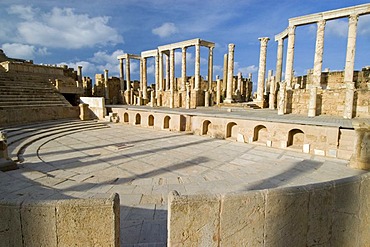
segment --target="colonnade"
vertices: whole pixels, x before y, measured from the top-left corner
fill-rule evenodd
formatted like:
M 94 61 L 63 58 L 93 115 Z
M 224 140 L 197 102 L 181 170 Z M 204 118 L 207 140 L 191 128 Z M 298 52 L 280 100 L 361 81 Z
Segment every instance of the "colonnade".
M 345 107 L 343 115 L 344 118 L 352 118 L 354 94 L 354 90 L 355 88 L 353 80 L 356 45 L 357 29 L 358 19 L 360 15 L 370 14 L 370 3 L 357 6 L 335 10 L 314 14 L 293 18 L 289 19 L 289 26 L 282 32 L 276 35 L 274 40 L 278 42 L 276 69 L 276 82 L 283 84 L 280 88 L 283 90 L 291 90 L 294 76 L 293 70 L 295 39 L 295 31 L 297 26 L 305 25 L 315 23 L 317 24 L 317 29 L 315 51 L 313 73 L 313 82 L 310 86 L 310 99 L 308 115 L 310 117 L 316 116 L 316 107 L 317 89 L 321 87 L 321 79 L 324 45 L 324 35 L 326 23 L 329 20 L 348 17 L 348 30 L 347 47 L 344 76 L 344 82 L 346 86 L 346 90 Z M 284 39 L 288 38 L 287 47 L 287 51 L 285 71 L 285 80 L 282 82 L 283 51 Z M 285 114 L 285 109 L 279 109 L 279 114 Z M 285 107 L 285 103 L 279 102 L 278 107 Z M 285 102 L 285 99 L 280 99 Z
M 141 61 L 141 57 L 137 55 L 125 53 L 126 54 L 121 55 L 117 57 L 120 63 L 119 65 L 120 77 L 120 86 L 121 94 L 124 94 L 124 97 L 127 104 L 131 104 L 133 100 L 132 92 L 131 87 L 131 75 L 130 71 L 131 67 L 130 63 L 131 63 L 130 59 L 135 59 Z M 124 69 L 124 60 L 125 62 L 126 75 L 125 76 Z M 126 79 L 126 87 L 124 83 L 124 82 Z

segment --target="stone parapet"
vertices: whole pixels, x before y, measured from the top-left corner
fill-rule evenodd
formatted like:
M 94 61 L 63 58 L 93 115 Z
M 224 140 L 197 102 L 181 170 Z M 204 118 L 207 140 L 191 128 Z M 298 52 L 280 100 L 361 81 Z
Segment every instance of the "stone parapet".
M 368 192 L 370 184 L 370 172 L 363 175 L 329 182 L 303 186 L 251 191 L 241 193 L 217 195 L 181 195 L 174 193 L 169 194 L 168 215 L 168 246 L 303 246 L 315 246 L 319 245 L 338 246 L 370 246 L 369 230 L 370 197 Z
M 0 246 L 48 246 L 52 247 L 61 246 L 119 246 L 119 236 L 120 232 L 119 219 L 120 211 L 118 194 L 113 194 L 112 196 L 103 198 L 77 199 L 41 201 L 28 200 L 22 201 L 0 200 Z

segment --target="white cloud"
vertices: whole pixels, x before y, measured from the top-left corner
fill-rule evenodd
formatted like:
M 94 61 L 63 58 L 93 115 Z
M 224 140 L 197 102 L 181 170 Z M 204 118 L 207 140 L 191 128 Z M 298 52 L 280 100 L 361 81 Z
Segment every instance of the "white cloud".
M 26 59 L 32 59 L 37 55 L 42 55 L 44 56 L 49 54 L 47 50 L 48 49 L 44 47 L 42 48 L 36 48 L 36 47 L 32 45 L 28 45 L 17 43 L 6 43 L 1 46 L 1 48 L 5 53 L 8 57 Z
M 162 38 L 168 37 L 172 35 L 173 34 L 178 33 L 178 28 L 174 25 L 176 24 L 167 22 L 165 23 L 164 23 L 159 27 L 152 29 L 152 33 L 161 37 Z
M 358 33 L 361 35 L 366 35 L 370 34 L 370 15 L 366 15 L 364 16 L 360 16 L 358 26 Z
M 336 19 L 338 20 L 328 21 L 326 25 L 325 32 L 329 35 L 333 35 L 343 37 L 347 37 L 348 33 L 348 20 L 346 19 Z
M 105 16 L 91 17 L 85 14 L 79 14 L 75 13 L 74 9 L 68 8 L 54 8 L 49 12 L 41 12 L 28 6 L 14 5 L 8 9 L 8 13 L 18 15 L 21 19 L 26 19 L 16 24 L 17 35 L 21 41 L 33 45 L 39 45 L 47 47 L 63 48 L 76 49 L 84 47 L 91 47 L 98 44 L 115 44 L 123 42 L 122 36 L 114 29 L 108 25 L 109 17 Z
M 235 62 L 235 71 L 237 72 L 241 72 L 243 75 L 243 77 L 247 77 L 249 73 L 254 73 L 258 71 L 258 67 L 256 65 L 252 65 L 244 67 L 240 67 L 238 62 Z

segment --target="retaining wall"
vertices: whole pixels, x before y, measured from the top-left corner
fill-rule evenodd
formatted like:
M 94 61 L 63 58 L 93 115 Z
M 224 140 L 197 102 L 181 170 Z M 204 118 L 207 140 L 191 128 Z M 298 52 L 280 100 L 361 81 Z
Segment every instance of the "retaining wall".
M 279 188 L 256 191 L 250 191 L 237 194 L 215 195 L 200 195 L 182 196 L 176 193 L 170 194 L 168 208 L 168 246 L 268 246 L 350 246 L 354 247 L 370 246 L 370 172 L 364 175 L 323 183 L 298 187 Z
M 120 211 L 118 194 L 114 194 L 108 198 L 88 199 L 74 199 L 51 201 L 22 201 L 0 200 L 0 247 L 19 246 L 48 246 L 52 247 L 61 246 L 119 246 L 119 236 L 120 232 L 119 219 Z

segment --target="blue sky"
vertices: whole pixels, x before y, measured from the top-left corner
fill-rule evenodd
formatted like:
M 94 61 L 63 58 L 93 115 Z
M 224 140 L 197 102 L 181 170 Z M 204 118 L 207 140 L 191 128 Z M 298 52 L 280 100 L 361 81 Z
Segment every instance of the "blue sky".
M 36 1 L 2 0 L 0 4 L 0 47 L 11 57 L 33 59 L 35 63 L 54 64 L 67 64 L 71 67 L 83 65 L 83 74 L 92 77 L 97 73 L 103 73 L 103 69 L 109 69 L 109 76 L 119 76 L 117 55 L 124 53 L 138 54 L 142 51 L 154 49 L 158 46 L 189 39 L 199 38 L 217 43 L 214 52 L 214 75 L 222 76 L 223 56 L 227 51 L 227 44 L 235 43 L 235 74 L 240 70 L 244 76 L 251 72 L 256 82 L 259 57 L 259 37 L 270 37 L 267 54 L 267 69 L 275 69 L 277 44 L 273 37 L 287 27 L 289 18 L 345 7 L 368 3 L 368 1 L 344 0 L 264 0 L 236 0 L 232 1 L 222 0 L 154 0 L 91 0 L 87 1 L 61 0 Z M 339 71 L 344 69 L 348 26 L 346 18 L 327 22 L 325 34 L 324 61 L 323 67 Z M 296 48 L 294 68 L 296 75 L 303 75 L 313 65 L 316 31 L 316 25 L 307 25 L 296 28 Z M 370 64 L 370 15 L 360 17 L 359 22 L 355 68 L 359 69 Z M 208 53 L 207 48 L 201 48 L 201 75 L 207 76 L 206 66 Z M 194 49 L 188 49 L 188 76 L 193 74 Z M 154 81 L 154 60 L 148 60 L 148 82 Z M 180 78 L 181 49 L 176 56 L 176 76 Z M 139 65 L 135 63 L 131 67 L 133 80 L 139 78 Z

